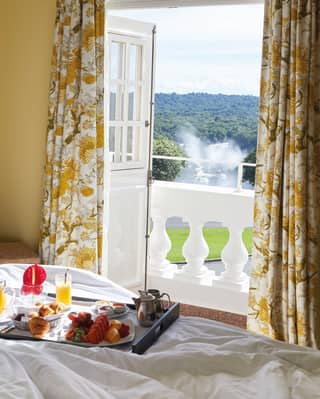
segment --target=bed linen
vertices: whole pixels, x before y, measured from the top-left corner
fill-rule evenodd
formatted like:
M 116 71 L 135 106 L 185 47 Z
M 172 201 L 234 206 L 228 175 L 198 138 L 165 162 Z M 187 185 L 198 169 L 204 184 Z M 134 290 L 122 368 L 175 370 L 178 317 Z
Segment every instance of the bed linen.
M 263 399 L 320 399 L 320 353 L 316 350 L 290 345 L 249 333 L 244 330 L 209 320 L 191 317 L 180 317 L 143 356 L 111 348 L 86 348 L 52 343 L 19 341 L 0 339 L 0 399 L 15 398 L 69 398 L 97 398 L 146 399 L 151 398 L 168 399 L 197 398 L 234 399 L 256 398 Z M 109 293 L 130 300 L 132 293 L 104 279 L 86 272 L 76 271 L 73 278 L 77 287 L 89 293 Z M 0 275 L 6 274 L 13 284 L 23 266 L 0 266 Z M 48 277 L 53 276 L 54 268 L 48 268 Z M 86 280 L 89 287 L 83 287 Z

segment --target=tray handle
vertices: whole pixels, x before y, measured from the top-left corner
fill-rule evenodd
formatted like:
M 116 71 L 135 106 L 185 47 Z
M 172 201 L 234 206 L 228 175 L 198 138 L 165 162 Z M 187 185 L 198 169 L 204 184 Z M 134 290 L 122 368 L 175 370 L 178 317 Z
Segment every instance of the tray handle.
M 138 341 L 132 345 L 132 352 L 138 354 L 143 354 L 148 348 L 154 344 L 157 340 L 180 315 L 180 303 L 176 303 L 168 309 L 160 319 L 156 321 Z

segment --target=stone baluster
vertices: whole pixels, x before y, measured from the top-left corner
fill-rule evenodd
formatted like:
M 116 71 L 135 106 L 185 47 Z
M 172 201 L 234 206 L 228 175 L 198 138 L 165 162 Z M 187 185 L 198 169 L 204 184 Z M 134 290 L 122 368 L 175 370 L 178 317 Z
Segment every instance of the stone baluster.
M 223 263 L 225 267 L 225 271 L 221 275 L 220 282 L 229 284 L 232 286 L 238 286 L 239 289 L 248 282 L 249 278 L 247 274 L 243 272 L 243 270 L 248 260 L 248 253 L 246 248 L 244 244 L 242 238 L 243 227 L 236 223 L 236 221 L 233 223 L 228 223 L 229 235 L 229 240 L 223 250 L 221 254 L 221 258 Z
M 191 277 L 192 279 L 197 278 L 201 278 L 206 274 L 208 270 L 206 266 L 204 266 L 204 261 L 208 255 L 209 251 L 208 245 L 204 239 L 203 234 L 203 228 L 204 222 L 199 220 L 195 218 L 189 220 L 190 229 L 190 233 L 183 247 L 183 251 L 182 251 L 187 263 L 183 268 L 180 277 L 185 278 Z
M 166 230 L 166 217 L 159 215 L 152 215 L 153 227 L 152 232 L 150 238 L 150 272 L 153 274 L 161 275 L 170 269 L 170 262 L 165 258 L 170 250 L 171 246 L 171 242 Z

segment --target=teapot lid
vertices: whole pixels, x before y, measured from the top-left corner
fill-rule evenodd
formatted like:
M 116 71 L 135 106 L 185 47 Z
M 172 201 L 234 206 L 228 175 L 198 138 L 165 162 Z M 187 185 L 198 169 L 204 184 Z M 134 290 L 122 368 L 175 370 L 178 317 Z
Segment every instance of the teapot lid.
M 145 292 L 147 291 L 139 290 L 140 298 L 143 301 L 152 301 L 156 299 L 152 294 Z

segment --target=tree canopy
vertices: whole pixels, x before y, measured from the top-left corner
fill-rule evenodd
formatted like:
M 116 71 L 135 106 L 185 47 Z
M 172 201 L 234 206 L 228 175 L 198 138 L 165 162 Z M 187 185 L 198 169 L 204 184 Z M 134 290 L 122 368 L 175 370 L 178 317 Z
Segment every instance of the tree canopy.
M 209 144 L 233 140 L 240 148 L 248 151 L 252 151 L 256 145 L 258 113 L 258 97 L 242 95 L 231 95 L 200 93 L 179 94 L 173 93 L 157 93 L 155 96 L 155 137 L 164 136 L 178 143 L 181 142 L 181 132 L 192 129 L 194 134 L 204 142 Z
M 185 165 L 185 161 L 181 161 L 162 159 L 153 159 L 153 177 L 157 180 L 174 181 L 175 179 L 180 173 L 182 169 Z M 186 157 L 185 152 L 173 141 L 163 136 L 159 136 L 154 139 L 153 150 L 153 155 L 163 155 L 175 157 Z

